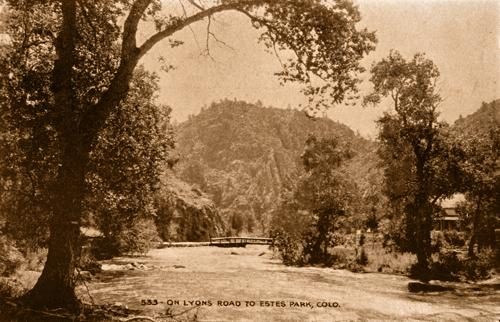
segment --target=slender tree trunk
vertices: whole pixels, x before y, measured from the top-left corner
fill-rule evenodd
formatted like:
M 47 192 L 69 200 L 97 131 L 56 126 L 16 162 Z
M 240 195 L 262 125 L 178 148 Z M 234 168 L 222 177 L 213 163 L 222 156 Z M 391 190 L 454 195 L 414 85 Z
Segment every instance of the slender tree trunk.
M 480 200 L 476 201 L 476 209 L 474 213 L 474 214 L 471 237 L 469 242 L 468 249 L 468 257 L 472 258 L 473 257 L 475 256 L 474 249 L 474 247 L 477 241 L 477 231 L 479 226 L 480 216 Z
M 413 205 L 411 206 L 413 214 L 415 227 L 415 250 L 417 257 L 417 262 L 419 274 L 419 277 L 425 280 L 428 276 L 429 265 L 429 261 L 431 254 L 431 238 L 430 234 L 432 229 L 432 210 L 429 204 L 428 191 L 424 170 L 424 166 L 425 162 L 424 158 L 416 153 L 417 160 L 416 167 L 416 172 L 417 190 Z
M 420 202 L 415 206 L 419 207 L 416 209 L 417 219 L 417 223 L 416 244 L 416 250 L 417 258 L 418 262 L 423 269 L 428 268 L 431 251 L 431 239 L 430 235 L 432 223 L 431 211 L 428 204 L 426 204 L 426 200 L 419 198 Z
M 423 238 L 425 234 L 424 229 L 424 219 L 423 217 L 424 213 L 423 209 L 420 209 L 421 205 L 416 204 L 414 205 L 415 221 L 415 231 L 416 229 L 415 238 L 415 252 L 417 256 L 418 265 L 424 268 L 428 266 L 428 260 L 424 238 Z
M 325 238 L 324 246 L 323 261 L 326 262 L 327 262 L 328 258 L 328 250 L 330 243 L 330 236 L 327 232 L 327 234 Z

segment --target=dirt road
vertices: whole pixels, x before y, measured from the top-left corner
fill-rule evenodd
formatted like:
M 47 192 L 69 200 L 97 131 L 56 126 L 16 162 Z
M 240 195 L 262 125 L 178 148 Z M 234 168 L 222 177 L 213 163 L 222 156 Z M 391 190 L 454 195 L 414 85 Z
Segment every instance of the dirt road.
M 352 273 L 347 271 L 324 268 L 297 268 L 283 266 L 265 246 L 247 246 L 247 248 L 220 248 L 212 247 L 154 249 L 146 258 L 118 258 L 109 263 L 99 280 L 91 283 L 89 288 L 95 300 L 102 303 L 119 302 L 131 308 L 145 309 L 149 312 L 171 310 L 174 314 L 190 309 L 189 314 L 197 314 L 199 321 L 500 321 L 500 292 L 492 288 L 473 288 L 466 286 L 457 291 L 432 294 L 411 294 L 407 292 L 408 278 L 394 275 Z

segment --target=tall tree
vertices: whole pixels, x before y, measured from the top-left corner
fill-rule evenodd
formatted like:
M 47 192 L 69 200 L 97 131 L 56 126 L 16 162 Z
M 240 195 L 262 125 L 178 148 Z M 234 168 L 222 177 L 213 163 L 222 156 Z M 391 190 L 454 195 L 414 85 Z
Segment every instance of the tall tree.
M 402 206 L 405 216 L 407 238 L 412 244 L 410 248 L 416 253 L 418 262 L 417 270 L 424 278 L 428 269 L 431 252 L 431 238 L 430 233 L 432 228 L 433 202 L 437 200 L 434 161 L 441 154 L 443 142 L 440 137 L 440 129 L 445 125 L 438 121 L 438 113 L 437 108 L 442 99 L 436 91 L 436 83 L 439 76 L 439 71 L 432 61 L 421 54 L 416 54 L 411 60 L 407 61 L 396 51 L 391 51 L 388 57 L 374 64 L 371 69 L 374 91 L 365 98 L 365 103 L 380 103 L 383 98 L 388 97 L 393 103 L 393 113 L 387 113 L 378 121 L 381 128 L 379 138 L 385 150 L 384 154 L 390 163 L 386 171 L 387 186 L 397 185 L 390 189 L 389 199 L 403 199 Z
M 328 248 L 332 247 L 333 235 L 339 226 L 340 219 L 346 217 L 351 211 L 356 195 L 356 187 L 339 168 L 341 164 L 352 157 L 351 151 L 342 146 L 337 139 L 321 139 L 311 136 L 306 142 L 306 148 L 301 157 L 306 174 L 299 182 L 296 193 L 296 197 L 303 208 L 312 215 L 311 228 L 310 234 L 306 235 L 306 242 L 305 253 L 311 255 L 311 263 L 328 261 Z
M 479 251 L 483 248 L 490 247 L 494 248 L 495 242 L 495 229 L 498 225 L 500 220 L 500 157 L 500 99 L 487 103 L 483 103 L 477 111 L 467 117 L 458 119 L 451 128 L 452 138 L 451 142 L 456 150 L 458 170 L 462 179 L 460 187 L 466 198 L 464 218 L 466 223 L 470 229 L 469 256 L 474 257 L 476 253 L 475 248 Z
M 459 135 L 456 140 L 460 148 L 463 153 L 463 157 L 459 163 L 460 168 L 463 179 L 463 190 L 466 194 L 466 203 L 467 213 L 470 218 L 471 231 L 467 254 L 471 257 L 475 256 L 475 246 L 478 245 L 478 252 L 484 247 L 495 247 L 496 240 L 495 233 L 495 229 L 500 221 L 499 215 L 500 185 L 500 128 L 490 129 L 486 135 L 477 134 Z
M 340 226 L 341 219 L 345 219 L 351 212 L 356 195 L 356 187 L 340 169 L 341 164 L 351 157 L 351 152 L 340 144 L 337 139 L 319 139 L 311 135 L 307 140 L 305 150 L 301 157 L 303 166 L 305 171 L 295 183 L 283 191 L 282 202 L 273 214 L 272 225 L 273 234 L 278 243 L 278 248 L 282 254 L 284 264 L 324 263 L 328 261 L 328 249 L 333 246 L 333 235 Z
M 74 270 L 79 251 L 79 228 L 82 220 L 85 181 L 92 150 L 111 114 L 121 108 L 121 103 L 128 95 L 132 78 L 141 58 L 160 42 L 169 39 L 172 46 L 180 44 L 169 37 L 198 21 L 207 20 L 209 27 L 212 16 L 225 11 L 238 12 L 248 17 L 254 27 L 262 30 L 261 42 L 277 50 L 288 49 L 295 56 L 283 62 L 283 72 L 278 75 L 284 82 L 295 81 L 304 84 L 304 93 L 310 97 L 311 105 L 317 106 L 328 101 L 341 102 L 348 92 L 356 89 L 358 81 L 355 74 L 362 70 L 358 61 L 374 47 L 375 38 L 373 33 L 356 29 L 356 23 L 360 21 L 359 11 L 351 2 L 342 0 L 330 3 L 317 0 L 227 0 L 213 1 L 209 7 L 192 0 L 182 4 L 184 8 L 190 8 L 181 15 L 163 15 L 160 1 L 152 0 L 89 1 L 85 0 L 43 1 L 29 0 L 23 1 L 8 1 L 11 10 L 17 14 L 19 24 L 12 24 L 11 32 L 15 35 L 12 46 L 25 52 L 27 60 L 44 58 L 45 66 L 51 66 L 49 81 L 45 84 L 43 94 L 49 96 L 45 108 L 47 116 L 43 127 L 52 129 L 57 137 L 56 174 L 49 190 L 50 212 L 50 233 L 48 257 L 43 271 L 36 285 L 23 299 L 34 307 L 63 307 L 77 309 L 79 302 L 75 294 Z M 137 44 L 137 33 L 141 20 L 153 21 L 157 30 L 141 44 Z M 20 89 L 29 77 L 13 68 L 11 72 Z M 29 105 L 34 98 L 21 95 L 14 102 L 20 105 Z M 45 25 L 39 17 L 45 14 L 49 21 L 55 21 L 54 26 Z M 38 18 L 39 26 L 33 28 L 33 18 Z

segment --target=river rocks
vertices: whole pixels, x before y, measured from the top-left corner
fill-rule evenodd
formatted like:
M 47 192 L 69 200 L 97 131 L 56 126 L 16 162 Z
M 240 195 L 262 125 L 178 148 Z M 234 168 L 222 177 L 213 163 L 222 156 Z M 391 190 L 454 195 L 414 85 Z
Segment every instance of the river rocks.
M 109 271 L 122 270 L 124 269 L 124 265 L 110 264 L 102 264 L 101 268 L 102 268 L 103 271 Z
M 132 263 L 120 264 L 106 264 L 106 263 L 101 266 L 102 271 L 112 271 L 131 270 L 142 270 L 140 271 L 152 270 L 156 268 L 157 267 L 147 265 L 143 263 L 133 262 Z
M 91 280 L 92 279 L 92 275 L 91 272 L 87 271 L 82 271 L 78 272 L 79 281 L 87 282 Z
M 177 269 L 182 268 L 187 268 L 183 265 L 173 265 L 173 267 Z

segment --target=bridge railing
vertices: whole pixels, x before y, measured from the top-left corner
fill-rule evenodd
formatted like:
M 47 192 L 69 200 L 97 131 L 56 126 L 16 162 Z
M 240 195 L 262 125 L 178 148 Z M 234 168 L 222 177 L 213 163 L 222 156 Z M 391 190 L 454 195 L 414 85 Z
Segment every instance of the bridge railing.
M 248 244 L 265 245 L 270 245 L 274 242 L 272 238 L 252 237 L 239 237 L 233 236 L 235 237 L 216 237 L 210 238 L 210 245 L 215 246 L 222 246 L 237 245 L 244 246 Z

